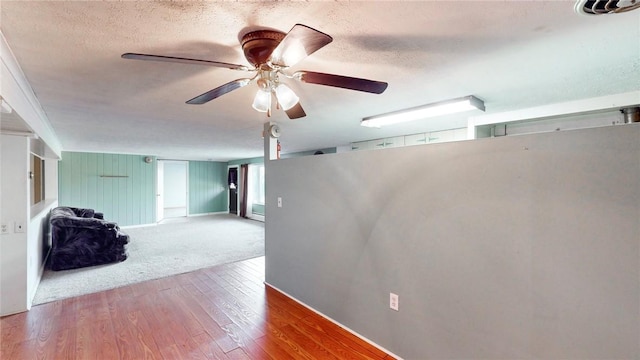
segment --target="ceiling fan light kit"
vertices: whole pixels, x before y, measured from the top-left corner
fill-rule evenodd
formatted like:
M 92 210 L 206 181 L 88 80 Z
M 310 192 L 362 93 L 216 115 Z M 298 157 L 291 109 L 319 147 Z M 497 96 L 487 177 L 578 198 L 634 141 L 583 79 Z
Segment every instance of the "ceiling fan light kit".
M 473 95 L 463 97 L 434 103 L 393 112 L 369 117 L 361 119 L 361 125 L 367 127 L 374 127 L 378 128 L 384 126 L 428 118 L 472 110 L 478 110 L 485 111 L 484 102 Z
M 241 43 L 244 55 L 248 62 L 252 64 L 255 68 L 249 68 L 245 66 L 214 61 L 134 53 L 126 53 L 121 56 L 125 59 L 171 62 L 212 66 L 242 71 L 257 72 L 253 77 L 237 79 L 190 99 L 185 103 L 196 105 L 203 104 L 244 86 L 255 80 L 259 88 L 253 100 L 252 107 L 259 112 L 265 112 L 270 116 L 273 96 L 275 96 L 277 105 L 282 108 L 290 119 L 294 119 L 307 116 L 299 102 L 299 97 L 286 85 L 280 81 L 280 76 L 296 81 L 378 94 L 384 92 L 388 84 L 383 82 L 339 75 L 314 72 L 302 70 L 291 74 L 285 73 L 288 68 L 295 65 L 332 41 L 332 37 L 326 34 L 302 24 L 296 24 L 287 34 L 276 30 L 259 30 L 250 32 L 242 36 Z
M 266 112 L 270 109 L 271 103 L 271 91 L 267 89 L 260 89 L 256 94 L 252 106 L 256 111 L 261 112 Z
M 280 105 L 285 111 L 290 109 L 294 106 L 299 102 L 299 98 L 289 87 L 282 83 L 281 83 L 275 87 L 276 96 Z

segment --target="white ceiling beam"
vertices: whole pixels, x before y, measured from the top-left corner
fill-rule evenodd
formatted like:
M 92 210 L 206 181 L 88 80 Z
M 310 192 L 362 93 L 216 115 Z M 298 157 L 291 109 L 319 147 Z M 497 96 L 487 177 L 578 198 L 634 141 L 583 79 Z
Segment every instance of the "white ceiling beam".
M 2 32 L 0 30 L 0 77 L 2 80 L 0 86 L 0 95 L 40 138 L 44 141 L 46 145 L 58 158 L 61 156 L 62 146 L 43 109 L 12 52 Z

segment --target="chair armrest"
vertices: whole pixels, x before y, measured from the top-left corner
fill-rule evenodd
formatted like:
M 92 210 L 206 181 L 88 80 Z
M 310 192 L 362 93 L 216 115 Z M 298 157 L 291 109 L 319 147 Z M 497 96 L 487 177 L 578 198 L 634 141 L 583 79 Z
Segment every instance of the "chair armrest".
M 75 214 L 77 217 L 88 218 L 93 218 L 94 216 L 95 211 L 93 209 L 85 208 L 81 208 L 69 207 Z
M 57 217 L 50 220 L 52 226 L 63 227 L 83 228 L 90 229 L 104 229 L 106 228 L 111 229 L 118 228 L 117 223 L 95 218 L 66 217 Z

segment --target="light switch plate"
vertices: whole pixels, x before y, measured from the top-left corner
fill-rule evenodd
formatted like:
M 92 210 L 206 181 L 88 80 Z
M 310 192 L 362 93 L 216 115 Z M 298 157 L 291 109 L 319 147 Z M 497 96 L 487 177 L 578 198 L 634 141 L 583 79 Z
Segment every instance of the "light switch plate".
M 390 305 L 389 305 L 392 310 L 399 311 L 399 297 L 397 294 L 391 293 L 390 294 Z

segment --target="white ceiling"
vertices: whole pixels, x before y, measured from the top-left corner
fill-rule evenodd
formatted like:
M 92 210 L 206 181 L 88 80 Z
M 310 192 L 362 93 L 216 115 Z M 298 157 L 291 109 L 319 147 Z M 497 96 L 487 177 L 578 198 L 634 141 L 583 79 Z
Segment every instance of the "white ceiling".
M 358 124 L 363 117 L 472 94 L 484 100 L 487 114 L 640 90 L 640 11 L 611 15 L 589 16 L 576 14 L 573 1 L 316 2 L 195 2 L 1 1 L 1 29 L 65 150 L 156 155 L 164 158 L 225 160 L 262 156 L 261 132 L 265 121 L 277 122 L 281 126 L 283 153 L 330 147 L 361 140 L 466 126 L 467 114 L 380 129 L 363 128 Z M 291 69 L 326 72 L 389 82 L 387 92 L 378 95 L 302 83 L 288 82 L 300 98 L 308 117 L 290 121 L 282 111 L 276 111 L 270 119 L 250 107 L 257 88 L 252 84 L 203 105 L 187 105 L 184 101 L 232 80 L 245 77 L 245 73 L 226 69 L 183 64 L 122 60 L 121 53 L 132 52 L 203 59 L 246 65 L 238 39 L 244 28 L 262 26 L 286 31 L 299 22 L 331 35 L 335 40 Z
M 16 112 L 12 111 L 11 113 L 0 113 L 0 129 L 4 133 L 29 134 L 33 132 L 31 128 L 28 125 Z

